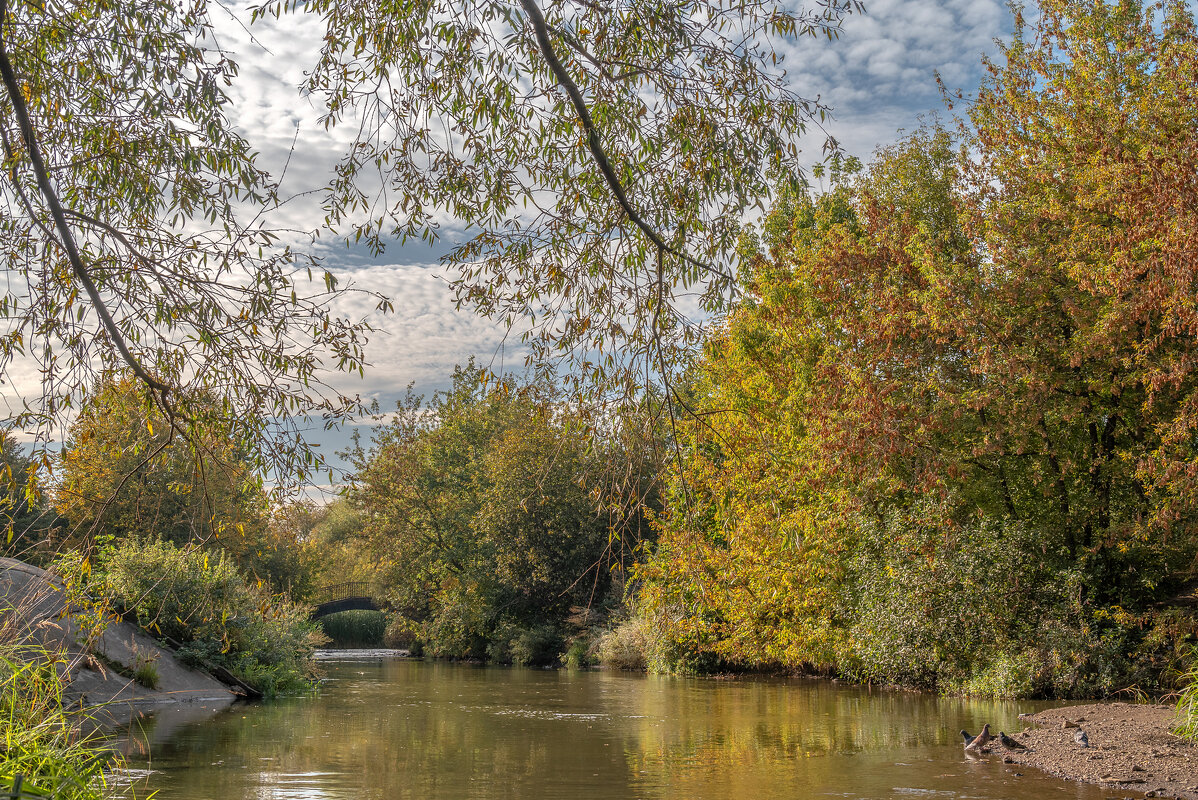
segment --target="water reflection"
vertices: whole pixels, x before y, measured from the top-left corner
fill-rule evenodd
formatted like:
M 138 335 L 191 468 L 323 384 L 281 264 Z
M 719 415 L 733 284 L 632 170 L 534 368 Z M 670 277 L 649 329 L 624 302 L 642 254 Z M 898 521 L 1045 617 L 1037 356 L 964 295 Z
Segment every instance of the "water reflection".
M 164 800 L 251 797 L 263 800 L 339 800 L 343 798 L 643 798 L 655 800 L 808 797 L 1078 798 L 1082 800 L 1121 796 L 1031 773 L 1020 776 L 997 758 L 971 763 L 964 759 L 956 731 L 990 721 L 995 727 L 1018 731 L 1016 714 L 1028 706 L 938 699 L 900 692 L 871 692 L 821 681 L 687 680 L 591 672 L 578 673 L 492 668 L 382 659 L 326 663 L 329 679 L 321 696 L 266 706 L 235 706 L 211 720 L 182 728 L 164 743 L 151 745 L 151 758 L 135 766 L 155 769 L 144 785 Z

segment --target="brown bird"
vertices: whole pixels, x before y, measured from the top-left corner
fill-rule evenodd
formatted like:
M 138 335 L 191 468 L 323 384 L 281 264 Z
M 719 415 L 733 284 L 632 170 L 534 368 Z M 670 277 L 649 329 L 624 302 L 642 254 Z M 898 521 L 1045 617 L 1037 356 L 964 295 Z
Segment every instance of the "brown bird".
M 989 723 L 986 723 L 983 727 L 982 731 L 969 743 L 965 747 L 966 750 L 980 751 L 995 737 L 991 736 Z
M 1026 746 L 1006 734 L 1002 731 L 999 732 L 999 741 L 1005 748 L 1013 750 L 1027 750 Z

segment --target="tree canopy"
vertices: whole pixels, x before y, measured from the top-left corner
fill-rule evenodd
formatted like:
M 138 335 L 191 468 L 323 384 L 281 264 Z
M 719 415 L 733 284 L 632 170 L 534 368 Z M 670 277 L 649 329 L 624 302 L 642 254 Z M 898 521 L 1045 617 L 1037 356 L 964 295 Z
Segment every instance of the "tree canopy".
M 732 253 L 741 214 L 799 165 L 796 137 L 826 114 L 821 104 L 792 92 L 772 46 L 779 36 L 833 35 L 854 1 L 828 0 L 802 13 L 771 2 L 625 4 L 505 2 L 427 3 L 392 8 L 351 0 L 263 4 L 253 17 L 300 11 L 320 17 L 328 32 L 305 89 L 327 105 L 326 125 L 358 125 L 358 134 L 329 185 L 326 222 L 379 249 L 394 238 L 431 237 L 446 214 L 476 231 L 452 252 L 458 302 L 511 323 L 530 324 L 534 359 L 569 353 L 576 381 L 605 380 L 627 391 L 697 339 L 675 293 L 699 291 L 710 310 L 732 292 Z M 2 152 L 0 247 L 7 283 L 1 308 L 0 363 L 38 371 L 42 389 L 18 401 L 15 424 L 40 430 L 69 416 L 106 369 L 127 369 L 149 389 L 169 425 L 201 442 L 201 429 L 219 428 L 243 443 L 256 466 L 302 477 L 320 462 L 297 433 L 296 415 L 325 415 L 329 421 L 361 410 L 356 401 L 324 385 L 323 368 L 363 369 L 366 326 L 339 317 L 329 305 L 339 286 L 314 261 L 290 248 L 268 222 L 280 192 L 234 124 L 226 88 L 237 79 L 237 66 L 214 38 L 206 1 L 64 4 L 6 0 L 0 4 L 0 141 Z
M 1167 684 L 1194 623 L 1158 609 L 1190 576 L 1198 546 L 1191 483 L 1195 468 L 1193 332 L 1194 238 L 1186 233 L 1196 200 L 1193 80 L 1198 44 L 1192 15 L 1183 4 L 1046 2 L 1035 27 L 1019 24 L 956 133 L 933 126 L 879 151 L 869 167 L 819 196 L 786 196 L 763 227 L 763 253 L 745 269 L 747 296 L 710 344 L 695 389 L 699 409 L 722 412 L 686 425 L 689 441 L 657 552 L 644 569 L 643 608 L 686 652 L 712 655 L 737 663 L 811 664 L 876 679 L 979 692 L 1084 694 Z
M 281 588 L 304 583 L 295 540 L 284 537 L 285 530 L 267 524 L 270 506 L 260 477 L 237 442 L 210 433 L 199 443 L 175 433 L 141 384 L 128 375 L 107 381 L 89 397 L 73 422 L 62 453 L 58 484 L 54 488 L 56 508 L 66 522 L 58 544 L 86 550 L 99 540 L 166 542 L 182 547 L 195 546 L 227 552 L 240 569 Z
M 378 579 L 406 632 L 440 655 L 508 658 L 506 643 L 536 631 L 548 637 L 547 658 L 556 658 L 572 610 L 598 608 L 612 600 L 613 579 L 621 587 L 623 560 L 636 541 L 619 537 L 627 529 L 635 530 L 642 512 L 638 506 L 622 507 L 606 502 L 604 478 L 610 461 L 621 461 L 627 437 L 613 435 L 604 447 L 594 446 L 579 415 L 548 382 L 481 384 L 479 370 L 458 370 L 453 389 L 427 403 L 410 396 L 376 434 L 370 448 L 355 454 L 355 482 L 347 497 L 360 511 L 362 548 L 377 565 Z
M 336 316 L 327 305 L 336 288 L 330 275 L 309 286 L 310 267 L 270 229 L 269 212 L 281 202 L 276 183 L 257 164 L 256 155 L 233 125 L 226 89 L 238 69 L 213 40 L 206 2 L 39 3 L 7 0 L 0 4 L 0 145 L 4 149 L 0 185 L 0 251 L 6 283 L 0 307 L 0 361 L 8 377 L 26 371 L 40 376 L 41 391 L 9 400 L 10 424 L 50 437 L 49 425 L 66 420 L 107 370 L 127 369 L 150 391 L 167 424 L 198 442 L 204 428 L 237 438 L 256 465 L 303 477 L 316 463 L 312 452 L 296 445 L 294 418 L 299 414 L 336 416 L 357 410 L 356 402 L 322 385 L 323 368 L 361 369 L 365 328 Z
M 680 295 L 700 293 L 705 311 L 721 308 L 734 291 L 735 245 L 744 211 L 763 202 L 776 181 L 799 173 L 798 137 L 825 118 L 827 108 L 792 88 L 777 56 L 777 43 L 800 36 L 836 37 L 843 17 L 861 6 L 852 0 L 825 0 L 802 12 L 775 2 L 552 2 L 426 2 L 397 9 L 359 0 L 287 0 L 262 4 L 256 16 L 302 11 L 322 16 L 327 29 L 324 48 L 304 88 L 326 102 L 326 125 L 353 125 L 359 130 L 330 187 L 327 218 L 380 249 L 390 238 L 431 237 L 446 214 L 470 224 L 473 233 L 445 258 L 459 274 L 453 285 L 460 304 L 514 325 L 528 326 L 533 360 L 543 363 L 567 354 L 575 381 L 597 381 L 630 393 L 698 340 L 696 321 Z

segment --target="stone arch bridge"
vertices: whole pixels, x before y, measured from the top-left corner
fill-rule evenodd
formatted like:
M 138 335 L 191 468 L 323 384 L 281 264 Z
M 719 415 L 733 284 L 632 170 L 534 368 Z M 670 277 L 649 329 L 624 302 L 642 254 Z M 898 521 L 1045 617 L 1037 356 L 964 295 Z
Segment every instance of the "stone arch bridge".
M 352 581 L 321 587 L 314 592 L 315 605 L 309 617 L 313 620 L 339 612 L 353 610 L 382 610 L 382 604 L 373 596 L 370 581 Z

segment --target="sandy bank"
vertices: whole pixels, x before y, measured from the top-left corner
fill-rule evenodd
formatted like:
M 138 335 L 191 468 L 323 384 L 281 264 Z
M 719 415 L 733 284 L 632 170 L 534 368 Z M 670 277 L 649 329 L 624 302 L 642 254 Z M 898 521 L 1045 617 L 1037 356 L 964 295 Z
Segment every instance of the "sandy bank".
M 1117 703 L 1102 703 L 1050 709 L 1023 718 L 1026 729 L 1014 738 L 1028 748 L 1024 751 L 1011 750 L 995 745 L 992 757 L 999 755 L 1011 762 L 1036 768 L 1064 778 L 1126 790 L 1128 796 L 1198 799 L 1198 746 L 1185 742 L 1170 732 L 1175 720 L 1175 708 L 1170 705 L 1148 705 Z M 1074 739 L 1079 729 L 1085 732 L 1090 746 L 1084 747 Z M 1076 723 L 1077 727 L 1062 727 Z

